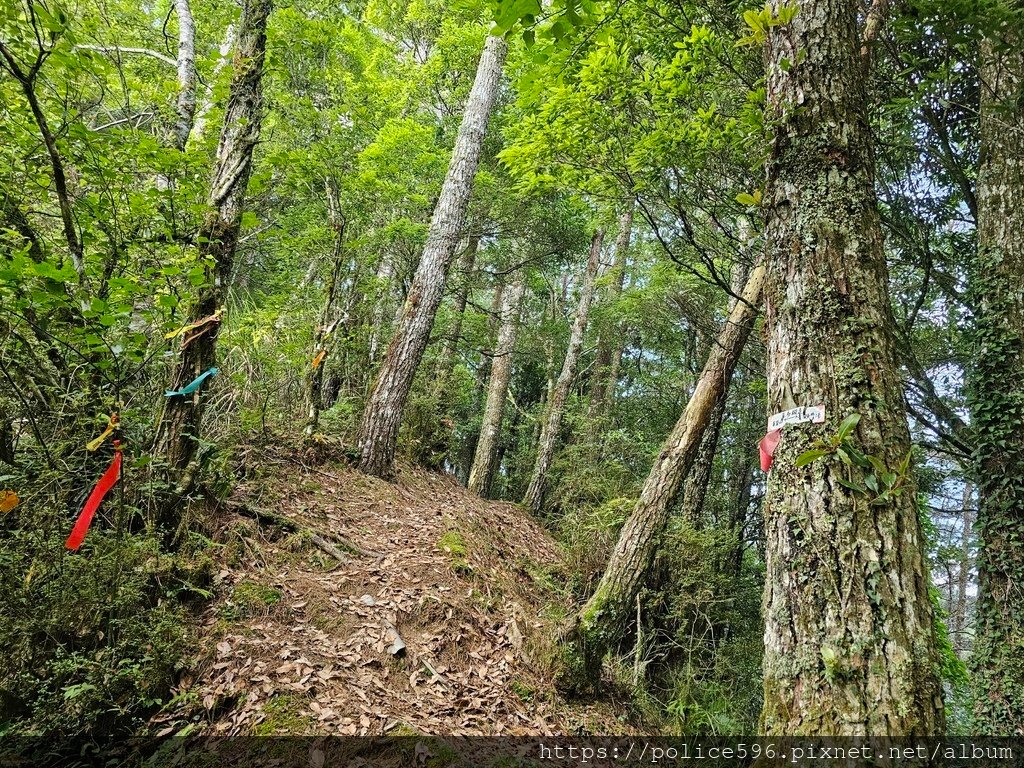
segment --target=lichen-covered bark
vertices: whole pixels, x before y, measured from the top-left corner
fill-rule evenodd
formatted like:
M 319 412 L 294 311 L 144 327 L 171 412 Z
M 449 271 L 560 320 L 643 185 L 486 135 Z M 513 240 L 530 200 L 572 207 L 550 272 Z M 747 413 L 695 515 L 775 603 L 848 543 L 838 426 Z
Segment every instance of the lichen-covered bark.
M 604 236 L 604 230 L 597 230 L 593 236 L 580 290 L 579 301 L 562 367 L 547 404 L 538 444 L 538 449 L 530 481 L 523 502 L 534 514 L 540 513 L 546 488 L 547 477 L 553 458 L 564 413 L 565 405 L 580 359 L 594 291 L 594 285 L 600 264 L 600 253 Z
M 662 448 L 646 480 L 635 508 L 623 528 L 599 584 L 561 640 L 561 663 L 556 682 L 562 690 L 575 695 L 599 684 L 601 658 L 618 640 L 633 614 L 636 597 L 650 570 L 668 521 L 671 505 L 692 465 L 715 406 L 724 399 L 733 371 L 756 319 L 760 304 L 765 272 L 763 267 L 757 267 L 751 275 L 742 295 L 744 300 L 734 307 L 713 346 L 687 406 Z
M 390 478 L 394 473 L 394 457 L 402 418 L 416 371 L 422 359 L 444 291 L 445 281 L 461 235 L 475 175 L 507 51 L 507 45 L 503 38 L 489 36 L 478 66 L 474 84 L 469 96 L 447 174 L 431 220 L 427 241 L 400 318 L 367 401 L 357 439 L 360 470 L 379 477 Z
M 944 723 L 931 609 L 913 476 L 905 478 L 903 493 L 888 500 L 861 497 L 839 484 L 840 479 L 863 482 L 866 472 L 831 455 L 797 469 L 794 460 L 818 439 L 832 435 L 847 414 L 862 414 L 852 439 L 860 451 L 875 456 L 894 472 L 911 448 L 896 354 L 866 112 L 864 75 L 859 56 L 857 4 L 841 0 L 802 0 L 792 23 L 771 27 L 766 45 L 768 116 L 774 128 L 764 199 L 767 279 L 764 304 L 768 329 L 768 386 L 769 414 L 800 405 L 825 404 L 827 424 L 787 426 L 777 450 L 765 497 L 766 563 L 763 733 L 771 735 L 916 735 L 941 733 Z
M 972 663 L 975 689 L 975 733 L 1001 736 L 1024 735 L 1024 383 L 1024 152 L 1024 53 L 1019 28 L 1020 18 L 1006 14 L 1009 4 L 982 47 L 981 78 L 981 161 L 977 186 L 979 252 L 972 279 L 977 300 L 975 369 L 971 381 L 973 423 L 977 436 L 976 465 L 979 505 L 976 527 L 980 543 L 978 555 L 979 589 Z
M 471 469 L 468 476 L 467 487 L 473 492 L 483 497 L 488 495 L 497 465 L 496 461 L 500 434 L 506 400 L 513 367 L 513 356 L 519 325 L 522 300 L 525 290 L 525 277 L 521 272 L 505 292 L 501 310 L 501 323 L 492 362 L 480 432 Z
M 189 311 L 188 322 L 194 322 L 214 314 L 223 307 L 229 281 L 244 207 L 244 198 L 252 166 L 252 154 L 259 137 L 263 114 L 262 79 L 266 45 L 266 23 L 273 4 L 268 0 L 247 0 L 243 9 L 234 61 L 234 69 L 205 217 L 198 234 L 200 257 L 212 265 L 205 284 Z M 163 454 L 172 472 L 182 472 L 196 456 L 204 402 L 209 398 L 209 383 L 194 394 L 167 399 L 157 429 L 156 452 Z M 180 389 L 201 373 L 216 365 L 216 342 L 220 323 L 210 323 L 206 331 L 183 347 L 171 373 L 169 389 Z

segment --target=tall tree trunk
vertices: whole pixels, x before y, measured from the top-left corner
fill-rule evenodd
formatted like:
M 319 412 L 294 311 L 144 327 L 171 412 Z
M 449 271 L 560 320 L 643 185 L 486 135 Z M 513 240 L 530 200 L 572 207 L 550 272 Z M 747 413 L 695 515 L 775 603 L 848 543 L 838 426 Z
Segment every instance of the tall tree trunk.
M 574 379 L 581 354 L 593 295 L 595 282 L 600 263 L 600 253 L 605 232 L 599 228 L 593 235 L 588 259 L 584 272 L 579 301 L 562 367 L 548 403 L 538 443 L 538 451 L 531 477 L 523 502 L 534 514 L 539 513 L 542 506 L 548 472 L 552 462 L 564 413 L 565 403 Z
M 710 484 L 726 402 L 724 397 L 713 410 L 692 467 L 684 485 L 680 514 L 694 529 L 701 529 L 703 525 L 702 513 Z
M 669 518 L 670 507 L 692 465 L 714 409 L 725 397 L 733 371 L 756 319 L 760 304 L 765 272 L 763 267 L 757 267 L 751 275 L 742 295 L 744 300 L 737 303 L 718 336 L 683 414 L 666 440 L 646 480 L 635 508 L 623 528 L 600 582 L 562 639 L 561 663 L 557 684 L 569 693 L 579 693 L 599 684 L 601 659 L 619 640 L 633 613 L 637 596 L 650 571 Z
M 214 85 L 220 74 L 230 61 L 230 55 L 236 39 L 237 27 L 234 23 L 226 28 L 224 39 L 219 48 L 219 57 L 206 83 L 203 100 L 196 111 L 189 139 L 193 141 L 201 141 L 205 132 L 207 117 L 214 104 Z
M 831 454 L 798 468 L 794 459 L 834 433 L 845 416 L 859 412 L 861 420 L 850 437 L 859 452 L 877 457 L 891 473 L 898 473 L 911 448 L 895 346 L 882 237 L 874 189 L 874 169 L 857 30 L 858 5 L 842 0 L 802 0 L 792 22 L 770 28 L 766 36 L 768 117 L 775 128 L 764 195 L 767 280 L 765 290 L 766 321 L 769 331 L 767 375 L 769 414 L 800 406 L 825 405 L 826 425 L 796 424 L 786 428 L 776 451 L 765 497 L 766 563 L 763 733 L 770 735 L 920 735 L 941 733 L 944 725 L 931 605 L 912 467 L 903 475 L 900 495 L 852 492 L 840 482 L 865 484 L 868 472 Z
M 981 47 L 981 160 L 978 182 L 978 226 L 979 252 L 973 275 L 977 299 L 975 367 L 972 386 L 974 424 L 977 436 L 976 468 L 979 502 L 977 521 L 979 585 L 972 664 L 974 671 L 976 733 L 992 735 L 1024 735 L 1024 566 L 1024 386 L 1024 292 L 1020 276 L 1024 273 L 1024 70 L 1019 6 L 1013 16 L 1009 2 L 995 6 L 1000 18 L 991 20 L 995 29 Z
M 455 298 L 454 319 L 451 331 L 445 342 L 442 354 L 437 367 L 437 384 L 442 387 L 446 386 L 454 368 L 456 355 L 461 334 L 463 319 L 469 296 L 469 289 L 480 240 L 480 235 L 471 235 L 459 261 L 458 270 L 461 274 L 461 278 Z
M 511 286 L 506 290 L 501 312 L 501 323 L 492 361 L 486 402 L 482 419 L 480 434 L 467 483 L 468 489 L 485 498 L 489 493 L 494 474 L 500 433 L 513 365 L 513 356 L 520 319 L 521 306 L 525 288 L 525 276 L 521 270 Z
M 330 344 L 328 340 L 329 335 L 337 332 L 341 319 L 336 317 L 332 323 L 332 318 L 345 262 L 344 249 L 345 226 L 339 207 L 340 203 L 333 189 L 333 185 L 328 181 L 326 185 L 329 220 L 335 236 L 331 267 L 326 288 L 324 301 L 314 333 L 313 346 L 313 354 L 306 375 L 305 389 L 307 409 L 307 416 L 304 432 L 307 438 L 312 437 L 316 431 L 324 401 L 324 373 L 327 367 L 326 358 Z
M 176 119 L 172 132 L 173 146 L 180 151 L 184 151 L 193 125 L 197 102 L 196 96 L 195 31 L 189 0 L 175 0 L 175 8 L 178 19 L 178 50 L 177 63 L 178 91 L 176 105 Z
M 394 456 L 403 414 L 416 372 L 425 351 L 443 293 L 446 278 L 459 241 L 488 122 L 496 96 L 508 45 L 501 37 L 489 36 L 478 66 L 474 84 L 467 103 L 449 167 L 429 228 L 428 238 L 399 322 L 367 402 L 358 435 L 359 467 L 365 472 L 383 478 L 394 476 Z
M 598 342 L 590 394 L 589 417 L 595 422 L 606 414 L 615 391 L 618 363 L 621 358 L 623 343 L 623 330 L 619 322 L 602 330 Z M 634 202 L 630 199 L 619 219 L 619 230 L 616 238 L 611 278 L 607 294 L 607 304 L 613 305 L 620 296 L 624 286 L 626 270 L 626 262 L 632 229 L 634 210 Z
M 371 317 L 370 337 L 368 344 L 368 368 L 372 368 L 377 361 L 382 330 L 385 326 L 385 320 L 391 312 L 389 308 L 393 305 L 391 300 L 392 284 L 395 278 L 394 257 L 390 252 L 385 252 L 382 256 L 376 272 L 377 288 L 378 293 Z
M 967 641 L 967 624 L 970 584 L 970 575 L 973 568 L 972 546 L 975 512 L 974 485 L 970 481 L 964 483 L 961 519 L 960 559 L 957 566 L 956 588 L 951 602 L 950 629 L 955 650 L 960 654 L 965 654 L 969 647 Z
M 216 166 L 207 203 L 208 210 L 200 228 L 198 240 L 201 259 L 212 265 L 188 317 L 190 323 L 210 317 L 224 307 L 244 206 L 244 197 L 251 171 L 253 150 L 258 140 L 263 116 L 262 89 L 261 85 L 266 45 L 266 24 L 272 5 L 270 0 L 246 0 L 240 23 L 230 93 L 217 154 Z M 172 472 L 184 471 L 196 456 L 206 389 L 201 388 L 193 394 L 167 398 L 157 431 L 156 451 L 164 455 Z M 179 389 L 216 364 L 216 342 L 220 323 L 212 322 L 203 327 L 203 332 L 185 343 L 171 374 L 170 389 Z

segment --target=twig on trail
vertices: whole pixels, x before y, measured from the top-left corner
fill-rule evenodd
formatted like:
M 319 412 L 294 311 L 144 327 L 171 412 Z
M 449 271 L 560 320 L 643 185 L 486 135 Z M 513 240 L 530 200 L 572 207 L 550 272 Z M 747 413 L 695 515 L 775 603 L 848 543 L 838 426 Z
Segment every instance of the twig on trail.
M 310 541 L 324 551 L 344 563 L 350 562 L 350 558 L 345 555 L 332 543 L 316 532 L 309 530 L 308 533 Z
M 443 676 L 430 664 L 428 660 L 419 656 L 419 660 L 423 665 L 433 676 L 440 683 L 446 688 L 448 688 L 447 682 Z
M 275 526 L 308 537 L 311 542 L 320 549 L 334 557 L 342 563 L 348 563 L 352 560 L 347 556 L 332 542 L 324 535 L 289 518 L 267 510 L 260 509 L 244 503 L 230 501 L 225 503 L 228 508 L 242 515 L 253 518 L 262 523 Z M 347 542 L 342 542 L 343 547 L 359 552 L 355 547 L 351 547 Z

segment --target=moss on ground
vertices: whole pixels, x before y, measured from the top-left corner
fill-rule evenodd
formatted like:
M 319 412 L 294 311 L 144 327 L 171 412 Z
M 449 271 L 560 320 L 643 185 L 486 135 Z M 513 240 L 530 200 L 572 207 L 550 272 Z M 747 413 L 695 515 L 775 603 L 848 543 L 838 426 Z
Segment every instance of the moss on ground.
M 447 553 L 452 567 L 457 574 L 468 575 L 473 574 L 473 568 L 466 557 L 468 552 L 465 540 L 459 531 L 449 529 L 438 541 L 438 547 Z

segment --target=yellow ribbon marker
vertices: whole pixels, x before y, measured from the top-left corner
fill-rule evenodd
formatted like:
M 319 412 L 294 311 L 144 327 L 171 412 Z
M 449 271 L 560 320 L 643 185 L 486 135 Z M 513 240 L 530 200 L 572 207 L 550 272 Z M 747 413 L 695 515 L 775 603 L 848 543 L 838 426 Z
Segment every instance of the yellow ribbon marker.
M 86 444 L 86 449 L 91 452 L 96 452 L 111 434 L 119 428 L 119 416 L 115 413 L 109 417 L 107 426 L 101 434 L 93 440 Z
M 195 322 L 184 325 L 175 330 L 165 334 L 165 339 L 171 339 L 195 329 L 206 326 L 211 323 L 220 321 L 224 309 L 219 309 L 214 313 Z
M 0 512 L 6 513 L 11 511 L 19 505 L 20 499 L 14 491 L 8 490 L 0 491 Z

